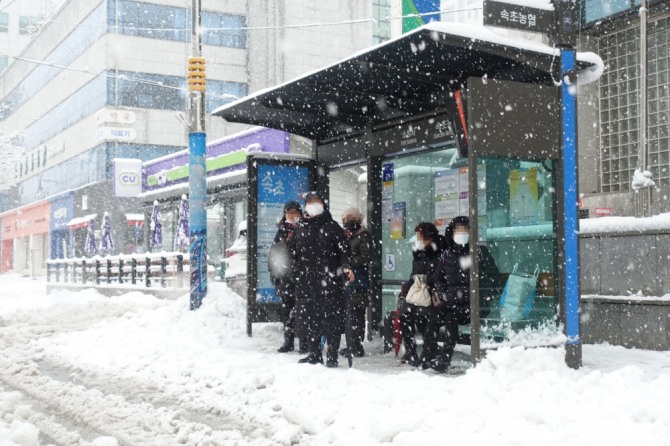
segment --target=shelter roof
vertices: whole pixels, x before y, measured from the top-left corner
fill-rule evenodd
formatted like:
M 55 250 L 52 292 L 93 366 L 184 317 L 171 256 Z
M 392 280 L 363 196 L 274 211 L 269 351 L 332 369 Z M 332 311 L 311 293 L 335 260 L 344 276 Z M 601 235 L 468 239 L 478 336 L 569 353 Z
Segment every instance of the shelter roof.
M 444 110 L 453 91 L 472 77 L 551 85 L 558 85 L 560 77 L 560 50 L 540 43 L 510 38 L 496 33 L 489 28 L 450 23 L 434 22 L 397 38 L 360 52 L 346 59 L 283 84 L 256 93 L 218 108 L 212 114 L 233 122 L 244 123 L 279 129 L 319 141 L 340 137 L 388 122 L 411 118 L 416 115 Z M 595 53 L 577 53 L 577 66 L 580 76 L 579 82 L 587 82 L 599 77 L 603 69 L 602 61 Z

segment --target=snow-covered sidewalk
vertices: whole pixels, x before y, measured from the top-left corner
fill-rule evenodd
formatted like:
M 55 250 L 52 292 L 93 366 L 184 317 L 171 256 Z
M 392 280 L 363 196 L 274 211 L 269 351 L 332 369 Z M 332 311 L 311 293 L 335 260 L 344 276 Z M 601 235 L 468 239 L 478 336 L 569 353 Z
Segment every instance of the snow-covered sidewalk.
M 45 295 L 45 283 L 3 274 L 0 285 L 0 445 L 91 444 L 102 446 L 122 444 L 143 445 L 325 445 L 442 445 L 447 444 L 552 445 L 623 444 L 666 445 L 670 443 L 670 353 L 633 350 L 609 346 L 584 346 L 584 368 L 575 371 L 564 366 L 563 349 L 504 348 L 491 352 L 480 365 L 461 376 L 447 376 L 400 367 L 392 354 L 382 355 L 379 340 L 366 347 L 371 356 L 356 362 L 354 370 L 297 364 L 298 354 L 276 354 L 281 337 L 278 324 L 254 324 L 254 338 L 246 337 L 244 301 L 221 284 L 211 283 L 208 297 L 199 311 L 188 312 L 188 296 L 168 302 L 136 292 L 109 299 L 92 290 Z

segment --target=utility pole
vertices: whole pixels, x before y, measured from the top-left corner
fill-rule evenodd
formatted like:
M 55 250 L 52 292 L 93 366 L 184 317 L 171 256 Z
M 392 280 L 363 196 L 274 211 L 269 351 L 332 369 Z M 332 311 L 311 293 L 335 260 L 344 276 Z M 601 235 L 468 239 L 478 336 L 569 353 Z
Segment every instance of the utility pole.
M 190 310 L 198 309 L 207 293 L 207 263 L 206 258 L 207 244 L 206 207 L 207 202 L 206 171 L 205 93 L 206 89 L 205 60 L 201 55 L 201 0 L 192 0 L 192 56 L 188 60 L 189 121 L 189 205 L 190 251 Z

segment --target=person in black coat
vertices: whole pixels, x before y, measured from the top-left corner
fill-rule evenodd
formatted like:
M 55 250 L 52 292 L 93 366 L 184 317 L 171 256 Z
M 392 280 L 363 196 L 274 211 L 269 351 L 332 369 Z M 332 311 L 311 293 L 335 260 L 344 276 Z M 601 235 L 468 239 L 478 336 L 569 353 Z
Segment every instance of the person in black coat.
M 398 304 L 400 311 L 400 320 L 403 343 L 406 351 L 401 361 L 416 367 L 428 368 L 434 357 L 437 347 L 437 339 L 435 319 L 437 314 L 431 303 L 427 306 L 420 306 L 406 302 L 406 296 L 414 283 L 415 275 L 419 274 L 429 278 L 437 267 L 444 245 L 444 241 L 434 224 L 427 222 L 422 222 L 415 227 L 416 241 L 413 247 L 414 256 L 410 278 L 403 286 L 399 295 Z M 420 357 L 417 353 L 417 348 L 414 336 L 417 328 L 423 334 L 423 348 Z
M 342 220 L 351 250 L 351 265 L 355 275 L 355 281 L 347 286 L 345 290 L 349 297 L 349 304 L 347 309 L 348 321 L 351 325 L 351 339 L 347 340 L 353 345 L 347 345 L 354 357 L 361 357 L 365 355 L 363 344 L 365 336 L 365 320 L 366 312 L 369 302 L 368 296 L 369 280 L 369 265 L 371 257 L 372 237 L 368 231 L 362 224 L 363 216 L 357 208 L 346 208 L 342 215 Z M 348 350 L 342 349 L 339 354 L 347 354 Z
M 446 248 L 441 256 L 438 268 L 432 280 L 436 292 L 442 302 L 438 315 L 434 322 L 435 326 L 434 330 L 438 330 L 440 325 L 445 324 L 445 342 L 439 359 L 432 363 L 431 367 L 439 372 L 445 372 L 450 364 L 459 334 L 458 327 L 470 323 L 470 269 L 472 262 L 470 257 L 469 232 L 469 218 L 464 216 L 453 218 L 445 230 Z M 483 311 L 487 311 L 490 307 L 490 301 L 500 295 L 501 287 L 500 273 L 487 247 L 477 245 L 479 269 L 479 281 L 480 305 Z
M 302 210 L 300 204 L 295 201 L 288 201 L 283 208 L 283 216 L 278 225 L 278 229 L 274 239 L 274 244 L 270 250 L 268 257 L 268 267 L 271 279 L 276 291 L 282 302 L 282 314 L 284 338 L 284 342 L 277 351 L 281 353 L 289 352 L 294 350 L 295 326 L 294 308 L 295 304 L 295 281 L 294 272 L 288 258 L 287 243 L 292 237 L 302 216 Z M 301 339 L 299 348 L 302 353 L 306 352 L 306 344 Z
M 331 214 L 325 210 L 325 201 L 319 193 L 311 192 L 306 195 L 304 208 L 305 214 L 288 244 L 294 263 L 296 283 L 295 296 L 296 334 L 307 339 L 310 354 L 298 362 L 312 364 L 323 363 L 320 342 L 321 335 L 325 335 L 328 342 L 327 367 L 338 367 L 338 352 L 341 335 L 345 332 L 345 303 L 343 291 L 343 275 L 347 276 L 350 282 L 355 278 L 350 266 L 350 249 L 343 228 L 331 218 Z

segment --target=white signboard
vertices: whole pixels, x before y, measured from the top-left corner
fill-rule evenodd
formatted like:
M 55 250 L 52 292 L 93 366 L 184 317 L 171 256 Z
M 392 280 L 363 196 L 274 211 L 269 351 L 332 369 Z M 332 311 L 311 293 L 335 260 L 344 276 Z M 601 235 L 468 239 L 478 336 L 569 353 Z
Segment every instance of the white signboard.
M 96 137 L 98 141 L 106 140 L 111 141 L 132 141 L 136 139 L 137 135 L 135 130 L 131 128 L 121 127 L 99 127 L 96 133 Z
M 141 172 L 142 161 L 138 159 L 126 159 L 118 158 L 113 160 L 114 184 L 114 197 L 137 197 L 142 191 L 142 170 Z

